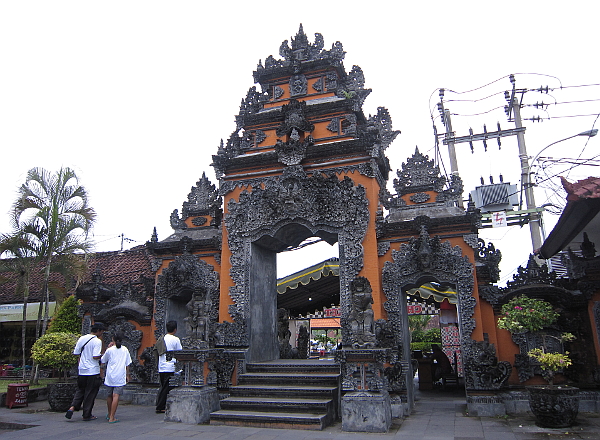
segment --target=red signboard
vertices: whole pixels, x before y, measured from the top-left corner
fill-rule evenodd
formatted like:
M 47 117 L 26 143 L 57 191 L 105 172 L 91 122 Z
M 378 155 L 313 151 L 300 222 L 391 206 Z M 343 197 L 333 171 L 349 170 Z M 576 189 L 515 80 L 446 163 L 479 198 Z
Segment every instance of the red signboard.
M 327 317 L 341 317 L 341 309 L 339 308 L 327 308 L 325 309 L 324 310 L 324 316 Z
M 423 311 L 423 307 L 420 305 L 408 305 L 407 307 L 408 313 L 409 315 L 413 314 L 411 315 L 421 314 Z
M 6 399 L 6 405 L 10 410 L 14 406 L 28 406 L 28 395 L 29 383 L 14 383 L 12 384 L 8 384 Z
M 324 309 L 324 317 L 330 318 L 337 317 L 341 317 L 341 309 L 338 307 L 334 308 L 328 308 Z M 423 307 L 420 305 L 407 305 L 408 315 L 417 315 L 423 313 Z

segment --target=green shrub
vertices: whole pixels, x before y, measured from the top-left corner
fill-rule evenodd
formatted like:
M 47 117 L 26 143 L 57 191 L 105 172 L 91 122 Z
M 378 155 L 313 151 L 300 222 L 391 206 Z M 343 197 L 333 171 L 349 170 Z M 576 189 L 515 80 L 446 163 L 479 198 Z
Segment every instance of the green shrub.
M 60 332 L 62 333 L 48 333 L 38 339 L 34 344 L 32 348 L 32 357 L 35 362 L 42 366 L 55 369 L 65 374 L 67 370 L 74 366 L 78 363 L 78 358 L 72 353 L 78 339 L 77 335 L 68 333 Z
M 411 341 L 414 342 L 424 342 L 425 340 L 425 332 L 422 330 L 418 329 L 411 332 Z
M 410 343 L 411 351 L 419 350 L 424 352 L 428 352 L 432 351 L 431 345 L 437 343 L 435 342 L 414 342 Z
M 50 323 L 47 333 L 60 333 L 81 334 L 81 319 L 78 315 L 77 306 L 80 302 L 73 294 L 64 300 L 56 312 Z
M 423 341 L 441 343 L 441 329 L 439 328 L 432 328 L 428 330 L 425 333 Z

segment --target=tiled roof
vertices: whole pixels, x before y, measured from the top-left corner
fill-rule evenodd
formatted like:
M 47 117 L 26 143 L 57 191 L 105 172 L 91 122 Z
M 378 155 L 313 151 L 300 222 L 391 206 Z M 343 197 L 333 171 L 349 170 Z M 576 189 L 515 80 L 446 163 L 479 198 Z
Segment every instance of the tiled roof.
M 127 251 L 117 252 L 106 252 L 91 254 L 89 258 L 89 266 L 90 270 L 83 281 L 86 282 L 91 281 L 91 277 L 93 273 L 99 270 L 102 276 L 102 282 L 108 284 L 121 284 L 129 282 L 131 280 L 136 280 L 143 276 L 147 278 L 154 278 L 154 273 L 151 268 L 150 261 L 146 248 L 144 246 L 140 246 Z
M 339 328 L 340 326 L 340 318 L 323 318 L 319 319 L 312 319 L 310 320 L 310 324 L 311 328 Z
M 153 279 L 154 277 L 147 251 L 143 245 L 130 250 L 119 252 L 102 252 L 88 255 L 88 260 L 90 269 L 82 281 L 86 282 L 91 281 L 92 275 L 98 268 L 102 276 L 102 281 L 107 284 L 122 284 L 138 280 L 142 276 Z M 0 283 L 0 303 L 22 303 L 22 296 L 16 294 L 15 290 L 17 278 L 14 273 L 0 273 L 0 276 L 8 278 L 8 282 Z M 29 300 L 31 302 L 38 302 L 42 300 L 42 291 L 43 281 L 42 264 L 31 274 Z M 49 280 L 60 285 L 64 285 L 64 278 L 60 274 L 52 273 Z M 74 286 L 68 293 L 74 293 Z M 51 292 L 51 302 L 55 297 Z
M 570 184 L 565 178 L 561 176 L 561 182 L 568 195 L 567 200 L 575 200 L 589 198 L 600 198 L 600 177 L 590 177 Z

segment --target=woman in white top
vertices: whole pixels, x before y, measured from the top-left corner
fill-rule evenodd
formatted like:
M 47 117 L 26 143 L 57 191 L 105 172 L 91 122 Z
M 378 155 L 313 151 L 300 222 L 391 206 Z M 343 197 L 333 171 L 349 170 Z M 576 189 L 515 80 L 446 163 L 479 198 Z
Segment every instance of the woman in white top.
M 119 396 L 123 392 L 123 388 L 130 379 L 129 372 L 129 366 L 132 362 L 128 349 L 122 345 L 123 336 L 121 332 L 116 332 L 112 338 L 112 342 L 104 354 L 101 359 L 102 364 L 106 364 L 106 371 L 104 383 L 108 388 L 107 404 L 108 412 L 107 418 L 109 423 L 116 423 L 120 421 L 114 417 L 118 406 Z

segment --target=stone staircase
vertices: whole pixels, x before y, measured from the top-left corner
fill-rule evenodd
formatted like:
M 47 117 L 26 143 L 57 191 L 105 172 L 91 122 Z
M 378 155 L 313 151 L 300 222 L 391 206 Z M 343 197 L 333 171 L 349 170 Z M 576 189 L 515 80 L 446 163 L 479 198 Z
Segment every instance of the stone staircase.
M 336 421 L 339 417 L 340 383 L 340 367 L 331 360 L 277 360 L 267 362 L 247 364 L 246 373 L 239 375 L 238 385 L 230 388 L 230 397 L 220 401 L 221 410 L 211 413 L 210 423 L 242 426 L 320 430 Z

